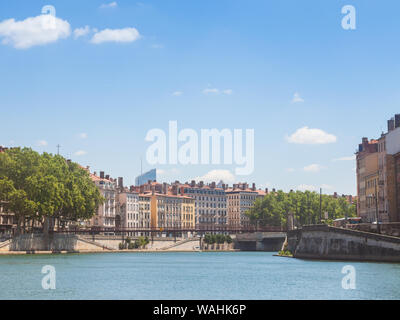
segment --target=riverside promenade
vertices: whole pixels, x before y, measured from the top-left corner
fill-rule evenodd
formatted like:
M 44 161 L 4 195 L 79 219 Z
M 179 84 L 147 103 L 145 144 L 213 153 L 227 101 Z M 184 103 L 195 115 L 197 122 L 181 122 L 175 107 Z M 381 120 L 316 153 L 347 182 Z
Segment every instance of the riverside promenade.
M 119 249 L 119 244 L 125 240 L 120 236 L 110 236 L 98 235 L 94 236 L 66 234 L 55 234 L 48 236 L 41 234 L 24 234 L 0 243 L 0 255 L 40 254 L 50 254 L 54 253 L 58 254 L 73 253 L 106 253 L 129 252 L 186 252 L 207 251 L 236 251 L 233 244 L 216 244 L 212 245 L 202 244 L 200 237 L 186 238 L 155 238 L 146 245 L 146 248 L 138 249 Z

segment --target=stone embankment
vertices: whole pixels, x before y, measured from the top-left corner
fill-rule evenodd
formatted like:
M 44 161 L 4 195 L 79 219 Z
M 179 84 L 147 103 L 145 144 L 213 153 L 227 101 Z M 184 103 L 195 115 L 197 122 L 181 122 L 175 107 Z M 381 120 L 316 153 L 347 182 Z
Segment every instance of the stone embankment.
M 314 225 L 310 226 L 305 226 L 301 229 L 293 230 L 287 233 L 288 250 L 293 253 L 294 258 L 336 260 L 369 261 L 394 262 L 400 262 L 400 238 L 396 237 L 372 233 L 341 228 L 331 227 L 327 225 Z

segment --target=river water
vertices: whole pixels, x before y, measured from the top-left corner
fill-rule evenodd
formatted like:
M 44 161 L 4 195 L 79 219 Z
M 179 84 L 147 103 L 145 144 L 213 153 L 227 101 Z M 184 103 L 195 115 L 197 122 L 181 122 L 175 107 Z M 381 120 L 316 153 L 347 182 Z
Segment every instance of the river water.
M 186 253 L 172 253 L 118 253 L 0 256 L 0 299 L 189 299 L 400 299 L 400 264 L 329 261 L 308 261 L 289 258 L 275 257 L 272 253 L 264 252 L 204 253 L 200 252 Z M 40 273 L 45 265 L 55 266 L 56 290 L 46 290 L 42 289 L 42 279 L 47 275 Z M 353 265 L 355 272 L 355 289 L 343 289 L 342 280 L 346 275 L 342 273 L 342 268 L 347 265 Z

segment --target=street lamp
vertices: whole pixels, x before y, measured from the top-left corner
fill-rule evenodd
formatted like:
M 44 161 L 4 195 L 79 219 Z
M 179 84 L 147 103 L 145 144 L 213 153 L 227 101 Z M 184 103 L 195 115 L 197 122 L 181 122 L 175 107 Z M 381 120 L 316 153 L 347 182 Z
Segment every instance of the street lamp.
M 374 199 L 375 207 L 375 221 L 377 225 L 377 232 L 380 233 L 379 215 L 378 208 L 378 197 L 377 190 L 377 186 L 375 183 L 375 193 L 374 195 L 370 195 L 365 198 L 372 199 Z M 370 205 L 367 206 L 370 208 Z

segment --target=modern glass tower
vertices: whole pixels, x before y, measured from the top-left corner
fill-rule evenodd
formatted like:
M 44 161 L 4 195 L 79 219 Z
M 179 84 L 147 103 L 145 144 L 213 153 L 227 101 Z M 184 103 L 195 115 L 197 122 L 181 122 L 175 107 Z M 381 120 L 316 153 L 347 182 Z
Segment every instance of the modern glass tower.
M 153 169 L 149 171 L 137 177 L 136 177 L 135 181 L 135 185 L 138 186 L 142 185 L 146 183 L 150 180 L 151 181 L 155 181 L 157 180 L 156 175 L 156 169 Z

